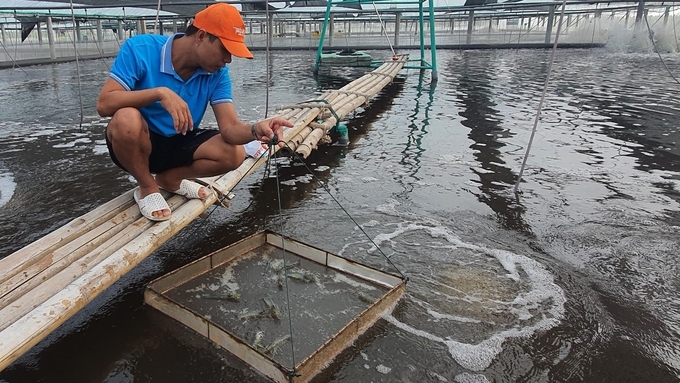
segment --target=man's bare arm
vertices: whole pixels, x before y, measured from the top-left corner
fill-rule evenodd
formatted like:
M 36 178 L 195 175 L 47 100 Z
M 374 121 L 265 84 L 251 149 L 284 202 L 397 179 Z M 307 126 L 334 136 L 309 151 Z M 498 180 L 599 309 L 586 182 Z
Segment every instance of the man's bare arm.
M 283 128 L 294 126 L 291 122 L 282 118 L 276 117 L 260 121 L 254 124 L 249 124 L 242 121 L 238 118 L 235 108 L 232 103 L 223 103 L 212 106 L 222 136 L 225 141 L 232 144 L 244 144 L 255 139 L 268 143 L 275 133 L 279 138 L 283 138 Z M 283 146 L 282 142 L 279 146 Z
M 193 121 L 187 104 L 181 97 L 168 88 L 164 87 L 160 87 L 141 90 L 128 91 L 124 88 L 115 80 L 108 78 L 100 92 L 97 104 L 97 111 L 101 117 L 107 117 L 111 116 L 120 109 L 130 107 L 139 109 L 160 100 L 162 106 L 170 113 L 173 119 L 175 131 L 185 134 L 189 130 L 193 130 Z

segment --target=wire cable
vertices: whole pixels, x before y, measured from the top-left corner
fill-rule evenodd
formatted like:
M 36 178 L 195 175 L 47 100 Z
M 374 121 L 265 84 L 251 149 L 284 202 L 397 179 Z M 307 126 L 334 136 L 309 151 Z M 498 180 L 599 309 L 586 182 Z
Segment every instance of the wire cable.
M 396 54 L 388 35 L 386 29 L 385 25 L 381 17 L 375 4 L 375 2 L 372 3 L 372 4 L 375 10 L 377 16 L 379 20 L 383 31 L 390 47 L 393 56 L 396 56 Z M 425 31 L 421 31 L 422 34 Z
M 19 69 L 27 75 L 28 75 L 28 72 L 21 67 L 17 62 L 17 61 L 7 49 L 3 41 L 0 41 L 0 45 L 1 44 L 3 49 L 8 56 L 9 56 L 13 63 L 13 68 L 15 67 Z
M 281 202 L 280 183 L 278 171 L 276 171 L 276 184 L 278 208 L 280 227 L 280 234 L 282 238 L 281 244 L 283 256 L 283 264 L 284 280 L 288 318 L 289 331 L 291 342 L 292 376 L 297 375 L 296 370 L 293 330 L 292 321 L 289 286 L 287 268 L 287 259 L 285 245 L 285 240 L 282 203 Z M 271 142 L 270 145 L 270 154 L 273 149 L 273 145 L 277 143 Z M 278 155 L 278 151 L 273 154 L 276 158 Z
M 292 148 L 286 143 L 285 145 L 292 154 L 295 159 L 300 161 L 304 166 L 308 172 L 321 186 L 331 198 L 363 234 L 388 262 L 399 274 L 404 280 L 409 280 L 401 271 L 373 240 L 370 237 L 361 226 L 342 205 L 333 195 L 330 190 L 325 183 L 317 177 L 314 173 L 307 165 L 302 157 Z
M 73 0 L 69 0 L 71 13 L 71 17 L 73 28 L 73 36 L 74 54 L 76 65 L 76 69 L 78 88 L 78 93 L 80 105 L 80 116 L 79 129 L 82 129 L 84 116 L 84 110 L 82 93 L 81 76 L 79 63 L 78 52 L 76 41 L 76 24 L 74 8 Z
M 550 57 L 548 69 L 542 93 L 541 99 L 540 99 L 531 134 L 516 183 L 514 189 L 514 193 L 517 194 L 522 177 L 530 151 L 537 128 L 542 108 L 546 95 L 555 55 L 561 30 L 563 24 L 564 14 L 566 6 L 566 0 L 563 0 L 558 27 Z
M 666 70 L 676 83 L 680 84 L 680 82 L 673 74 L 670 69 L 665 62 L 658 49 L 654 40 L 654 33 L 651 28 L 647 18 L 647 15 L 645 13 L 645 22 L 647 26 L 648 30 L 648 34 L 649 38 L 653 45 L 654 49 L 656 52 L 661 62 Z
M 267 26 L 266 45 L 265 55 L 266 53 L 265 62 L 266 67 L 265 74 L 266 87 L 265 90 L 266 93 L 265 98 L 265 120 L 268 115 L 269 106 L 269 102 L 270 64 L 270 35 L 271 37 L 273 32 L 270 30 L 273 26 L 273 22 L 270 18 L 269 7 L 269 0 L 265 1 Z

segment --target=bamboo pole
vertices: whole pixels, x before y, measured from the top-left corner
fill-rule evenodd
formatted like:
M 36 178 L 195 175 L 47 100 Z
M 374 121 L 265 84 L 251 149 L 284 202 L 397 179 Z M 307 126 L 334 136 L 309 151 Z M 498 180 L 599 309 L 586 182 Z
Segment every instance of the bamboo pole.
M 29 266 L 0 285 L 0 309 L 5 307 L 27 291 L 32 289 L 84 255 L 124 229 L 127 225 L 140 217 L 139 209 L 134 206 L 130 207 L 110 220 L 99 226 L 45 256 L 41 261 Z
M 22 285 L 16 299 L 12 301 L 10 306 L 3 307 L 0 311 L 0 330 L 4 329 L 16 320 L 44 302 L 56 292 L 64 288 L 70 283 L 110 255 L 141 234 L 154 224 L 146 218 L 141 218 L 138 208 L 134 223 L 125 227 L 115 235 L 109 238 L 87 254 L 69 264 L 65 261 L 59 264 L 60 269 L 55 269 L 49 279 L 35 279 L 38 285 L 26 291 L 27 286 Z M 173 196 L 167 201 L 172 210 L 178 208 L 186 199 L 180 196 Z
M 85 273 L 37 307 L 0 332 L 0 371 L 64 322 L 145 258 L 161 244 L 170 238 L 180 229 L 186 226 L 207 208 L 201 200 L 194 199 L 185 203 L 175 210 L 170 220 L 155 223 L 140 235 L 117 250 L 101 262 L 95 265 Z
M 65 225 L 35 242 L 15 252 L 0 260 L 0 282 L 4 282 L 13 276 L 21 272 L 27 267 L 42 260 L 45 255 L 102 223 L 110 219 L 121 211 L 132 205 L 130 200 L 132 196 L 132 191 L 117 197 L 101 206 L 97 209 L 73 220 Z
M 327 132 L 323 129 L 314 129 L 298 147 L 295 151 L 299 154 L 304 158 L 306 158 L 310 155 L 312 150 L 316 148 L 318 142 Z

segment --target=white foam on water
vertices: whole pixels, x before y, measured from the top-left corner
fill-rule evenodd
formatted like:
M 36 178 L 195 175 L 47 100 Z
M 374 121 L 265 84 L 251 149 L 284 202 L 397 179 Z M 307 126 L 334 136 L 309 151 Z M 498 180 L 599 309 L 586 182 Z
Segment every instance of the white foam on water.
M 234 263 L 227 267 L 224 272 L 220 278 L 221 285 L 226 287 L 232 291 L 236 291 L 240 288 L 239 284 L 235 280 L 233 267 L 238 263 Z
M 76 142 L 74 141 L 70 141 L 72 142 L 69 142 L 58 144 L 53 145 L 53 148 L 70 148 L 75 146 L 76 144 Z
M 479 374 L 472 374 L 465 372 L 463 373 L 458 375 L 454 378 L 454 382 L 459 383 L 490 383 L 490 382 L 486 376 Z
M 367 290 L 376 290 L 376 287 L 349 278 L 342 274 L 338 273 L 336 273 L 333 278 L 333 281 L 340 283 L 344 283 L 349 285 L 353 287 L 361 288 Z
M 376 220 L 371 220 L 368 222 L 364 223 L 361 225 L 363 228 L 374 227 L 380 224 L 380 222 Z
M 363 176 L 362 181 L 365 183 L 378 181 L 378 179 L 374 177 L 364 177 Z
M 566 298 L 562 289 L 554 283 L 553 277 L 543 265 L 529 257 L 507 251 L 464 242 L 447 228 L 440 226 L 431 226 L 410 222 L 399 223 L 397 229 L 391 233 L 379 234 L 374 241 L 378 246 L 382 242 L 388 241 L 392 242 L 396 237 L 407 232 L 424 231 L 434 238 L 444 239 L 455 248 L 464 249 L 496 259 L 507 272 L 506 277 L 518 282 L 522 279 L 528 279 L 528 291 L 521 292 L 509 303 L 511 312 L 515 314 L 520 322 L 513 327 L 493 334 L 477 344 L 468 344 L 435 335 L 402 322 L 391 315 L 384 316 L 386 320 L 398 327 L 415 335 L 446 345 L 451 355 L 460 366 L 472 371 L 482 371 L 490 366 L 496 356 L 501 352 L 503 343 L 506 339 L 531 336 L 535 332 L 549 329 L 557 325 L 564 316 Z M 445 318 L 445 315 L 428 309 L 429 314 L 436 318 Z M 534 318 L 531 309 L 540 309 L 540 317 Z M 534 322 L 522 326 L 522 322 L 533 318 Z M 518 269 L 522 270 L 525 276 L 520 276 Z
M 314 170 L 320 172 L 326 171 L 327 170 L 331 168 L 328 166 L 319 166 L 314 169 Z
M 7 172 L 5 173 L 0 173 L 0 207 L 4 206 L 12 197 L 14 193 L 16 188 L 16 184 L 13 177 L 12 173 Z
M 49 136 L 57 135 L 63 133 L 63 130 L 56 129 L 52 128 L 43 128 L 45 129 L 36 132 L 28 136 L 31 136 L 29 137 Z
M 427 311 L 432 317 L 438 320 L 444 319 L 454 321 L 465 323 L 483 323 L 479 320 L 473 319 L 465 317 L 450 315 L 446 314 L 442 314 L 433 310 L 428 308 Z
M 376 365 L 376 370 L 379 372 L 383 374 L 387 374 L 391 372 L 392 368 L 385 366 L 381 364 L 377 366 Z
M 97 143 L 93 148 L 93 150 L 92 150 L 95 155 L 99 155 L 108 154 L 108 149 L 105 143 L 100 145 L 98 140 Z

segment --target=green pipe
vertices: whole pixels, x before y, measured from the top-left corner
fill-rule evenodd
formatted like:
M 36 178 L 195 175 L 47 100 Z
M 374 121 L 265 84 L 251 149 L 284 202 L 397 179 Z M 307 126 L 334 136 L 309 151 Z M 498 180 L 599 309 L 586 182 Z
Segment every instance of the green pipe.
M 320 39 L 317 51 L 315 66 L 314 67 L 313 72 L 316 76 L 318 73 L 318 69 L 321 63 L 321 57 L 327 26 L 328 28 L 328 23 L 330 16 L 331 10 L 332 0 L 329 0 L 327 6 L 324 19 L 323 27 L 320 33 Z

